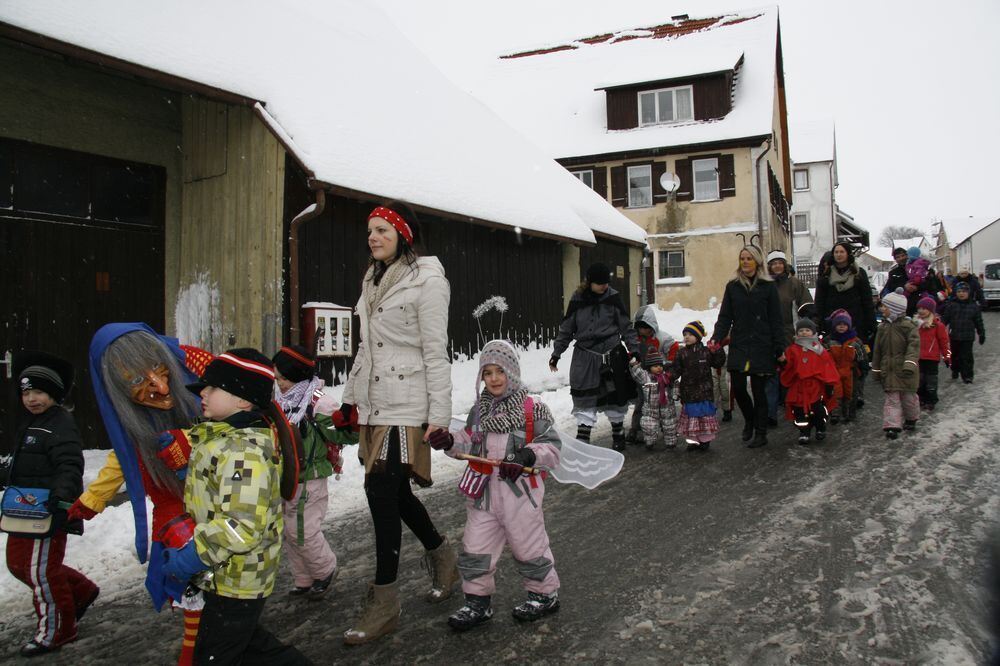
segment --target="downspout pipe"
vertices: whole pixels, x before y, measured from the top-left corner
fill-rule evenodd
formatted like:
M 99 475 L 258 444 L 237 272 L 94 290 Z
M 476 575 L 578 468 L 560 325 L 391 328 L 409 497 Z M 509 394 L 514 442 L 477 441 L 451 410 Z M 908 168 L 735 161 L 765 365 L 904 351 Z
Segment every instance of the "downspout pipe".
M 755 173 L 757 184 L 757 191 L 758 199 L 756 208 L 758 228 L 758 233 L 760 236 L 760 240 L 762 247 L 765 242 L 764 237 L 764 217 L 766 213 L 766 208 L 762 212 L 763 194 L 763 190 L 761 186 L 761 172 L 760 165 L 761 161 L 771 149 L 772 145 L 772 137 L 768 137 L 766 141 L 767 147 L 757 157 L 755 161 Z
M 290 313 L 289 332 L 291 344 L 301 344 L 301 336 L 299 290 L 299 230 L 302 224 L 321 215 L 325 209 L 326 199 L 326 190 L 321 187 L 315 190 L 316 201 L 308 206 L 293 219 L 290 224 L 288 241 L 289 253 L 289 305 Z

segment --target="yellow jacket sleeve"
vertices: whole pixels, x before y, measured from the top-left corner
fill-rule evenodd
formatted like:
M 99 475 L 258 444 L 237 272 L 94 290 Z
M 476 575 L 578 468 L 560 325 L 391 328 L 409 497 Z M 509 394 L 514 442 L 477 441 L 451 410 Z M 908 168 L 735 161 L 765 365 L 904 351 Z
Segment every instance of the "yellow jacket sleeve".
M 114 451 L 110 451 L 105 464 L 98 474 L 97 478 L 93 481 L 79 498 L 81 502 L 90 509 L 97 513 L 101 513 L 105 508 L 107 504 L 118 492 L 124 482 L 124 475 L 120 464 Z

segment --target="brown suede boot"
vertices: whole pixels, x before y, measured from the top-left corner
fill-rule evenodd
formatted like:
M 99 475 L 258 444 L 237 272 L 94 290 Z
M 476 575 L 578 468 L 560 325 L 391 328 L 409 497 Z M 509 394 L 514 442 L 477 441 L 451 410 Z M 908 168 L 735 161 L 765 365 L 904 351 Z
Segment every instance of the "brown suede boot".
M 439 602 L 451 596 L 454 586 L 459 582 L 460 578 L 457 566 L 457 557 L 454 549 L 446 537 L 436 549 L 427 551 L 424 560 L 425 565 L 432 577 L 431 589 L 424 598 L 429 602 L 434 603 Z
M 398 594 L 398 581 L 384 585 L 368 584 L 368 590 L 365 605 L 360 617 L 344 635 L 344 643 L 348 645 L 360 645 L 374 640 L 390 633 L 396 629 L 400 612 L 400 604 Z

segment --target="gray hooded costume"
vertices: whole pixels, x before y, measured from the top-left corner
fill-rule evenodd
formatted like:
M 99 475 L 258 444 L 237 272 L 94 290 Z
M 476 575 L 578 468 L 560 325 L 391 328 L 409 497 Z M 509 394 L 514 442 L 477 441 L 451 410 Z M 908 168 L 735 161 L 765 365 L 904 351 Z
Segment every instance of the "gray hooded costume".
M 597 294 L 588 289 L 573 294 L 554 344 L 553 358 L 558 360 L 574 339 L 576 343 L 569 374 L 571 391 L 575 410 L 604 406 L 622 406 L 635 396 L 635 387 L 628 370 L 629 355 L 638 355 L 638 337 L 619 294 L 610 286 L 604 294 Z

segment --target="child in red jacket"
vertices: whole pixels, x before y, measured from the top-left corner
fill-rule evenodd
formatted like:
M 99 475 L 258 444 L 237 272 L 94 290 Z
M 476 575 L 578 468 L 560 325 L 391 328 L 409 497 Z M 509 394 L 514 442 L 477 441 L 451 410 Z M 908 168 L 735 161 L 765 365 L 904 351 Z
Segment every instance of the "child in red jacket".
M 781 373 L 781 382 L 788 390 L 785 400 L 787 418 L 794 421 L 800 432 L 798 444 L 808 444 L 810 440 L 810 429 L 815 426 L 817 441 L 822 441 L 826 434 L 826 417 L 835 404 L 833 399 L 835 387 L 841 379 L 832 357 L 823 346 L 819 339 L 817 326 L 809 319 L 802 319 L 795 323 L 796 335 L 793 342 L 785 351 L 786 361 Z
M 938 370 L 940 361 L 944 360 L 945 366 L 950 366 L 951 356 L 949 337 L 946 327 L 936 313 L 936 301 L 930 297 L 924 297 L 918 301 L 915 319 L 920 336 L 919 384 L 918 393 L 921 408 L 933 411 L 938 400 Z

